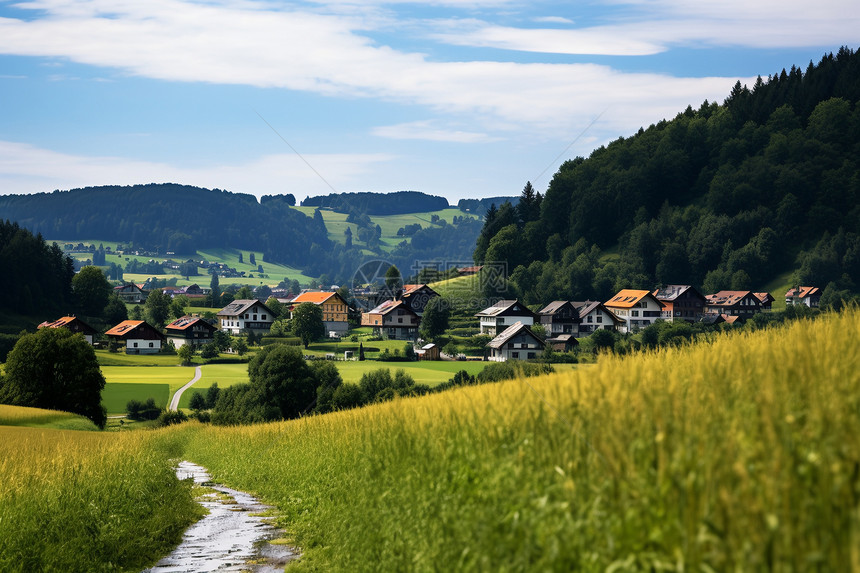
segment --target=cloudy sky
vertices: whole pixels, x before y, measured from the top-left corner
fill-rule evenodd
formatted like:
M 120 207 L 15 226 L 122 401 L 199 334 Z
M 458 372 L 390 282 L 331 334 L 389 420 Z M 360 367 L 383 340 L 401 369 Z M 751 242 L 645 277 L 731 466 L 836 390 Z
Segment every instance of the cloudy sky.
M 490 0 L 387 1 L 383 0 L 256 1 L 250 0 L 45 0 L 0 2 L 0 194 L 41 192 L 93 185 L 174 182 L 255 194 L 293 193 L 298 199 L 331 192 L 416 190 L 447 197 L 454 204 L 459 198 L 518 194 L 527 180 L 543 191 L 560 163 L 610 141 L 708 100 L 722 102 L 737 79 L 747 83 L 795 64 L 802 67 L 841 46 L 860 47 L 860 14 L 853 0 L 729 0 L 708 3 L 691 0 L 593 0 L 581 2 Z

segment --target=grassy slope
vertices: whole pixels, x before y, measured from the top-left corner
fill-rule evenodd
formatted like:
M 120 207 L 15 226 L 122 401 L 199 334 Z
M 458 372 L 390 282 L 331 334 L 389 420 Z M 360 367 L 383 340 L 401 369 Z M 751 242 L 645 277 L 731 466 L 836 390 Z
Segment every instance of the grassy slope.
M 451 224 L 454 216 L 466 216 L 475 217 L 456 208 L 449 208 L 440 211 L 382 216 L 371 216 L 372 223 L 379 225 L 382 231 L 381 244 L 383 250 L 388 252 L 406 238 L 401 236 L 397 236 L 398 229 L 416 223 L 426 228 L 431 226 L 431 216 L 437 215 Z M 324 209 L 321 212 L 328 231 L 330 240 L 344 244 L 345 240 L 344 232 L 348 226 L 353 234 L 353 242 L 358 245 L 358 225 L 346 222 L 347 214 Z M 313 216 L 315 207 L 293 207 L 309 216 Z
M 7 573 L 42 571 L 82 572 L 99 571 L 138 571 L 152 564 L 181 540 L 182 534 L 189 523 L 200 517 L 201 509 L 192 499 L 190 482 L 177 482 L 171 463 L 179 450 L 155 432 L 131 432 L 125 433 L 81 432 L 15 427 L 0 427 L 0 571 Z
M 284 423 L 240 428 L 182 428 L 191 441 L 185 454 L 234 486 L 257 492 L 283 512 L 282 520 L 305 554 L 295 570 L 367 571 L 372 570 L 793 570 L 806 567 L 840 572 L 859 568 L 860 521 L 858 513 L 856 468 L 860 463 L 860 356 L 856 351 L 860 311 L 779 329 L 723 335 L 698 346 L 623 358 L 606 356 L 597 366 L 542 378 L 481 386 Z M 785 345 L 790 339 L 804 339 L 804 345 Z
M 255 279 L 221 278 L 222 287 L 232 283 L 257 285 L 261 282 L 271 286 L 278 284 L 283 278 L 296 279 L 305 285 L 311 278 L 298 269 L 265 261 L 261 252 L 254 252 L 256 265 L 251 265 L 249 261 L 250 251 L 241 251 L 244 263 L 239 263 L 238 258 L 240 251 L 235 249 L 211 248 L 203 248 L 194 253 L 182 253 L 169 256 L 161 255 L 156 259 L 161 260 L 169 258 L 178 261 L 193 259 L 224 263 L 240 271 L 255 275 Z M 212 277 L 203 274 L 186 279 L 180 275 L 167 275 L 158 275 L 158 278 L 177 278 L 177 286 L 184 286 L 196 283 L 207 288 Z M 154 257 L 129 255 L 121 257 L 111 254 L 106 257 L 106 264 L 115 263 L 120 264 L 124 267 L 131 259 L 145 263 Z M 137 273 L 124 273 L 124 280 L 142 282 L 153 275 Z M 55 242 L 61 245 L 68 243 L 103 244 L 114 248 L 115 244 L 103 241 L 69 241 L 49 240 L 48 243 Z M 81 261 L 91 259 L 92 255 L 88 253 L 70 253 L 70 256 Z M 260 264 L 268 278 L 257 278 L 257 268 Z
M 69 430 L 98 431 L 97 427 L 87 418 L 73 413 L 51 410 L 5 405 L 0 405 L 0 426 L 23 426 L 27 427 Z

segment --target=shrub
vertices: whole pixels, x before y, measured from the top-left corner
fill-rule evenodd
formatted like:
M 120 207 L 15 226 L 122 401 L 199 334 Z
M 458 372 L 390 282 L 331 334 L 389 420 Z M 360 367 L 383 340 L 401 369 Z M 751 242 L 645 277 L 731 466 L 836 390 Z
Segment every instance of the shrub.
M 156 427 L 164 427 L 178 424 L 188 421 L 188 416 L 180 410 L 163 410 L 156 420 Z
M 130 400 L 127 404 L 126 410 L 128 419 L 141 421 L 144 420 L 154 420 L 159 417 L 161 410 L 155 403 L 154 398 L 148 398 L 144 403 L 137 400 Z

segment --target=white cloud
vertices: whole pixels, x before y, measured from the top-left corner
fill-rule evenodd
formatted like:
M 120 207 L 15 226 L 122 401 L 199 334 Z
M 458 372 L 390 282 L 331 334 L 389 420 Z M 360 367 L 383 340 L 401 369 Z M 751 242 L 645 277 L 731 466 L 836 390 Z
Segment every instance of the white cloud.
M 566 24 L 574 25 L 574 21 L 568 18 L 557 16 L 546 16 L 540 17 L 533 18 L 533 21 L 541 23 Z
M 626 6 L 630 11 L 604 25 L 581 27 L 555 28 L 527 28 L 497 25 L 493 23 L 462 19 L 436 22 L 438 29 L 432 36 L 454 45 L 484 47 L 531 52 L 594 55 L 621 55 L 638 56 L 656 54 L 677 46 L 707 47 L 724 46 L 759 48 L 785 48 L 850 45 L 860 42 L 860 15 L 854 2 L 843 0 L 826 0 L 814 3 L 791 0 L 787 2 L 770 0 L 752 2 L 745 0 L 729 0 L 717 3 L 691 2 L 684 0 L 627 0 L 608 4 Z M 534 20 L 561 24 L 562 18 Z
M 658 74 L 625 74 L 604 66 L 581 64 L 528 64 L 476 61 L 450 62 L 431 61 L 421 54 L 400 52 L 390 47 L 377 45 L 359 32 L 375 23 L 370 19 L 276 9 L 242 2 L 215 5 L 168 0 L 135 1 L 95 0 L 85 3 L 58 0 L 41 0 L 23 5 L 46 11 L 48 16 L 29 21 L 0 18 L 0 53 L 64 58 L 92 65 L 115 68 L 130 74 L 173 81 L 277 87 L 345 97 L 368 97 L 428 107 L 443 113 L 453 113 L 474 125 L 461 139 L 488 129 L 551 130 L 562 137 L 610 106 L 606 120 L 624 133 L 703 100 L 723 98 L 737 78 L 680 79 Z M 616 35 L 614 51 L 643 53 L 656 48 L 651 43 Z M 543 40 L 550 50 L 562 50 L 566 41 L 565 30 L 555 30 Z M 537 40 L 527 30 L 506 41 L 518 43 L 521 50 Z M 486 29 L 490 40 L 503 43 L 506 32 L 502 29 Z M 583 49 L 600 40 L 583 34 L 580 39 Z
M 303 155 L 322 177 L 324 181 L 301 159 L 294 154 L 277 154 L 260 157 L 244 163 L 205 165 L 194 168 L 180 167 L 166 163 L 135 160 L 119 157 L 90 157 L 62 153 L 19 142 L 0 141 L 0 187 L 4 194 L 18 194 L 103 185 L 126 185 L 171 182 L 252 194 L 257 196 L 290 192 L 300 196 L 332 193 L 330 185 L 339 191 L 351 190 L 369 172 L 393 161 L 394 156 L 386 154 L 357 154 Z
M 472 132 L 448 128 L 438 127 L 434 121 L 420 121 L 408 122 L 394 125 L 377 127 L 372 130 L 373 135 L 389 139 L 408 140 L 418 140 L 442 142 L 475 143 L 483 143 L 498 140 L 484 133 Z

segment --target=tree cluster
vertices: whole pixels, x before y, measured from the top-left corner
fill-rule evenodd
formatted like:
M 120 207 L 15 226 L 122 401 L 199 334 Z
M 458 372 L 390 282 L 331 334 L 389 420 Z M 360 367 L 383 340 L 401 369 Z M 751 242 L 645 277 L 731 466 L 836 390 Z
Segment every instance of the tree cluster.
M 435 211 L 445 209 L 449 207 L 447 199 L 414 191 L 400 191 L 392 193 L 359 192 L 355 193 L 339 193 L 307 198 L 301 202 L 301 206 L 313 206 L 331 209 L 337 211 L 347 213 L 353 212 L 371 215 L 392 215 Z

